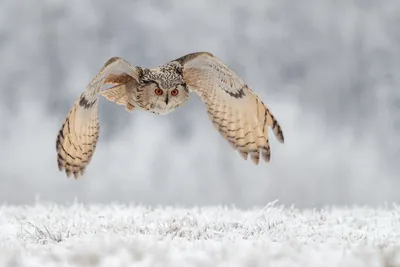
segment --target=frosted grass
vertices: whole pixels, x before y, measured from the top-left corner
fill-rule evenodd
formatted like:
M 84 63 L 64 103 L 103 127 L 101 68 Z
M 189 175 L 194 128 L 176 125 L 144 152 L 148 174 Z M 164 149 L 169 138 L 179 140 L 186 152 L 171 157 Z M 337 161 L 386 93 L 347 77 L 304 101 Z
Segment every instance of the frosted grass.
M 149 207 L 141 205 L 123 205 L 119 204 L 101 205 L 84 205 L 77 203 L 65 206 L 48 203 L 26 206 L 0 206 L 0 266 L 59 266 L 205 266 L 353 266 L 381 266 L 389 267 L 400 266 L 400 211 L 396 206 L 377 209 L 359 207 L 349 208 L 331 208 L 323 210 L 299 210 L 294 208 L 278 206 L 272 203 L 263 208 L 240 210 L 233 207 L 219 207 L 215 206 L 190 208 L 168 207 Z

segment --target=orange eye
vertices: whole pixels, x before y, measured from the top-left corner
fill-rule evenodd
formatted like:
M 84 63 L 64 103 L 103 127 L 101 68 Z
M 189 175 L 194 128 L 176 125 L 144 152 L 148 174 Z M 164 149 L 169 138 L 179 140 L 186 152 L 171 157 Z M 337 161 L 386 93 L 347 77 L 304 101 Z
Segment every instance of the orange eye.
M 159 89 L 161 88 L 156 88 L 158 89 L 155 89 L 155 94 L 158 95 L 162 95 L 163 94 L 163 90 Z
M 176 89 L 175 89 L 171 91 L 171 95 L 174 96 L 178 95 L 179 91 Z

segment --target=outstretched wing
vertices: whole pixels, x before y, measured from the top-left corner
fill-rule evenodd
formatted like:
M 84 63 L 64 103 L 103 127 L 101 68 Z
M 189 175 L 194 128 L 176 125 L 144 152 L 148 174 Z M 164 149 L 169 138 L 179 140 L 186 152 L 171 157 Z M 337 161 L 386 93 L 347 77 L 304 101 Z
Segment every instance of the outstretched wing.
M 190 90 L 199 95 L 206 105 L 209 117 L 222 136 L 230 142 L 234 148 L 238 150 L 243 157 L 247 160 L 249 153 L 255 165 L 259 163 L 260 153 L 266 162 L 270 162 L 270 149 L 268 133 L 268 128 L 271 127 L 278 141 L 284 143 L 284 138 L 281 127 L 267 107 L 259 98 L 242 80 L 236 73 L 218 59 L 211 54 L 206 52 L 199 52 L 186 55 L 176 60 L 183 65 L 183 77 Z
M 98 99 L 101 94 L 109 100 L 122 105 L 126 105 L 127 109 L 133 109 L 133 104 L 130 100 L 130 93 L 133 93 L 132 89 L 138 84 L 138 69 L 121 58 L 115 57 L 108 60 L 78 99 L 74 104 L 67 116 L 64 123 L 58 133 L 57 137 L 56 146 L 59 171 L 65 170 L 68 177 L 73 174 L 76 180 L 83 173 L 85 168 L 89 163 L 94 153 L 99 136 L 98 107 Z M 108 84 L 109 82 L 117 85 L 102 92 L 103 85 Z

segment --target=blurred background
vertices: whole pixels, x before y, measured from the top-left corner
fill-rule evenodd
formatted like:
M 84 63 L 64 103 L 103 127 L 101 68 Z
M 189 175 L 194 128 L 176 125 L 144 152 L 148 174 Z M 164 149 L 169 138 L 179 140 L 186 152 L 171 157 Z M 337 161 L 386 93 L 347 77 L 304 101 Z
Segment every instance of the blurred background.
M 303 208 L 330 205 L 381 205 L 399 200 L 400 113 L 400 2 L 396 0 L 377 1 L 363 0 L 288 0 L 160 1 L 56 0 L 24 1 L 1 0 L 0 8 L 0 203 L 27 204 L 37 199 L 62 203 L 78 200 L 86 203 L 101 202 L 137 202 L 154 205 L 180 204 L 190 206 L 197 205 L 232 204 L 242 208 L 265 205 L 271 201 Z M 142 111 L 128 113 L 121 107 L 101 99 L 100 112 L 101 134 L 95 155 L 83 178 L 78 180 L 69 179 L 57 169 L 55 145 L 56 135 L 73 103 L 108 58 L 119 56 L 136 65 L 152 67 L 194 51 L 209 51 L 233 68 L 269 107 L 284 129 L 285 144 L 281 146 L 271 134 L 272 159 L 269 164 L 253 165 L 250 160 L 244 161 L 217 132 L 208 119 L 204 104 L 194 94 L 184 106 L 167 116 L 158 116 Z

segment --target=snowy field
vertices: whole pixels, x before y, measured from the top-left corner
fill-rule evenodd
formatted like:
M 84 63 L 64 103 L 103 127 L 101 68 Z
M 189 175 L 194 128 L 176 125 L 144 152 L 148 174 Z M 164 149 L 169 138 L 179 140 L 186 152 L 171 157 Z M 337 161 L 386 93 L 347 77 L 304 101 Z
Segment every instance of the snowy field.
M 351 267 L 368 266 L 380 266 L 391 267 L 400 266 L 400 210 L 395 205 L 377 209 L 359 207 L 349 208 L 332 208 L 321 210 L 301 210 L 272 203 L 266 207 L 248 210 L 241 210 L 231 207 L 204 207 L 194 208 L 164 207 L 148 207 L 140 205 L 84 205 L 77 203 L 66 206 L 51 204 L 38 204 L 27 206 L 12 206 L 4 205 L 0 207 L 0 266 L 5 267 L 30 266 L 105 266 L 109 267 L 126 266 L 231 266 L 302 266 L 306 267 L 323 266 L 347 266 Z

